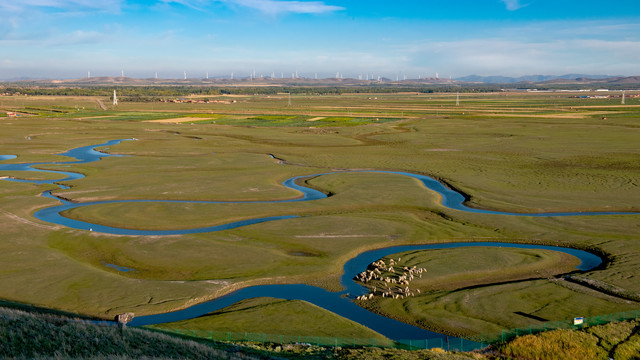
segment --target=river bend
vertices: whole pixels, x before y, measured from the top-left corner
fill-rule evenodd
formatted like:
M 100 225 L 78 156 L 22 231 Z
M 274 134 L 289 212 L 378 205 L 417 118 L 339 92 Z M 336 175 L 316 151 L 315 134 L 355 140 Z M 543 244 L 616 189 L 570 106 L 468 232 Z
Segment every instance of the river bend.
M 341 281 L 345 290 L 341 292 L 330 292 L 320 288 L 302 284 L 282 285 L 265 285 L 243 288 L 219 298 L 178 311 L 161 314 L 136 317 L 130 325 L 137 326 L 169 322 L 194 318 L 221 309 L 239 301 L 256 297 L 272 297 L 293 300 L 304 300 L 368 327 L 394 340 L 407 339 L 419 339 L 444 337 L 444 335 L 429 331 L 372 313 L 356 305 L 352 299 L 369 291 L 353 280 L 354 276 L 365 269 L 371 263 L 382 257 L 401 252 L 415 250 L 429 250 L 462 247 L 482 246 L 553 250 L 567 253 L 580 259 L 581 263 L 575 270 L 586 271 L 594 268 L 602 264 L 602 259 L 591 253 L 574 249 L 550 246 L 491 242 L 481 242 L 463 243 L 453 243 L 398 246 L 364 252 L 345 263 Z M 429 176 L 403 172 L 366 170 L 364 171 L 341 171 L 293 177 L 284 182 L 283 186 L 294 189 L 302 193 L 301 197 L 289 200 L 228 202 L 216 201 L 121 200 L 74 203 L 53 196 L 49 190 L 41 195 L 59 200 L 62 204 L 38 210 L 34 215 L 38 219 L 76 229 L 123 235 L 172 235 L 220 231 L 258 223 L 300 217 L 296 214 L 281 216 L 248 219 L 216 226 L 192 229 L 174 230 L 137 230 L 112 227 L 67 218 L 59 214 L 66 210 L 86 206 L 110 203 L 149 202 L 204 203 L 254 203 L 311 201 L 326 198 L 325 193 L 294 183 L 301 178 L 348 172 L 363 172 L 396 174 L 418 179 L 427 188 L 438 193 L 442 198 L 442 206 L 452 209 L 476 213 L 510 216 L 554 217 L 559 216 L 591 216 L 631 214 L 638 215 L 632 212 L 571 212 L 549 213 L 519 213 L 503 212 L 472 208 L 465 205 L 465 197 Z M 0 171 L 43 171 L 60 174 L 61 178 L 53 180 L 26 180 L 10 178 L 3 178 L 3 180 L 41 184 L 55 184 L 63 189 L 68 187 L 58 183 L 83 178 L 82 174 L 60 171 L 40 170 L 33 167 L 39 165 L 54 165 L 77 164 L 97 161 L 104 157 L 121 155 L 112 155 L 94 150 L 98 147 L 115 145 L 127 139 L 109 141 L 102 144 L 81 147 L 70 150 L 59 155 L 75 158 L 76 161 L 0 164 Z M 0 155 L 0 161 L 15 159 L 15 155 Z

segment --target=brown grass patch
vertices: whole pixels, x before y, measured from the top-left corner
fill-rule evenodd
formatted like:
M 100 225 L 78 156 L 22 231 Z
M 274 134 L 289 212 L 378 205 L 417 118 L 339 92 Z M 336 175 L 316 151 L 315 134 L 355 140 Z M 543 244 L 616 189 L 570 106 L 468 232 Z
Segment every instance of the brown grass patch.
M 202 118 L 186 117 L 183 117 L 179 118 L 164 119 L 154 120 L 148 120 L 144 122 L 163 123 L 175 123 L 190 122 L 208 120 L 213 120 L 216 118 Z

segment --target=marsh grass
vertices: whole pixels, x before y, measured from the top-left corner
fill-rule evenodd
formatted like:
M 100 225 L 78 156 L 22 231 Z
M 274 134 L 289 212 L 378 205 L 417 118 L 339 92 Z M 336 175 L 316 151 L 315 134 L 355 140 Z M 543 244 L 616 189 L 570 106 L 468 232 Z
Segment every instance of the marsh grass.
M 190 199 L 267 199 L 297 196 L 279 184 L 288 177 L 344 169 L 398 170 L 433 175 L 467 194 L 471 206 L 508 211 L 638 211 L 638 107 L 622 107 L 612 101 L 587 101 L 562 94 L 465 94 L 457 108 L 453 94 L 405 94 L 318 96 L 293 96 L 291 108 L 286 97 L 238 96 L 233 104 L 122 103 L 118 108 L 100 112 L 94 97 L 1 97 L 0 110 L 38 108 L 51 114 L 2 119 L 0 154 L 18 154 L 18 158 L 6 162 L 69 161 L 58 154 L 75 147 L 101 143 L 109 139 L 136 138 L 105 150 L 112 153 L 135 155 L 57 169 L 86 173 L 85 179 L 68 182 L 72 189 L 54 192 L 77 201 L 137 198 Z M 135 309 L 140 314 L 173 310 L 223 294 L 235 286 L 260 283 L 306 282 L 337 290 L 343 263 L 364 250 L 402 244 L 485 239 L 561 245 L 595 250 L 609 258 L 608 266 L 583 275 L 635 295 L 640 291 L 635 275 L 640 267 L 638 216 L 543 218 L 493 216 L 448 210 L 440 206 L 438 197 L 410 181 L 389 176 L 343 174 L 308 180 L 315 187 L 334 194 L 327 202 L 284 209 L 259 205 L 258 213 L 290 210 L 309 216 L 215 233 L 167 237 L 135 237 L 113 236 L 53 227 L 30 216 L 35 210 L 57 203 L 38 195 L 52 186 L 0 182 L 1 252 L 0 297 L 98 316 Z M 543 305 L 534 292 L 515 286 L 489 285 L 505 275 L 496 270 L 486 278 L 486 303 L 480 290 L 439 294 L 434 306 L 445 300 L 454 305 L 434 311 L 445 325 L 521 326 L 496 315 L 496 309 L 529 312 L 525 300 L 533 296 L 533 304 Z M 127 217 L 159 227 L 181 223 L 202 224 L 226 220 L 223 207 L 211 207 L 199 212 L 174 206 L 155 209 L 139 206 L 130 208 L 92 207 L 91 220 L 127 224 Z M 581 298 L 589 311 L 602 305 L 600 297 L 550 283 L 536 289 L 564 294 L 579 309 Z M 166 124 L 143 122 L 147 119 L 186 117 L 199 114 L 216 117 L 216 124 Z M 342 127 L 341 123 L 357 118 L 401 120 Z M 566 317 L 560 301 L 549 301 L 548 316 Z M 125 275 L 103 265 L 102 261 L 139 270 Z M 260 126 L 265 120 L 246 120 L 263 117 L 290 118 L 274 126 Z M 460 295 L 469 296 L 482 311 L 469 311 Z M 335 117 L 331 127 L 302 119 Z M 250 216 L 252 209 L 244 208 L 228 213 L 236 217 Z M 600 313 L 615 311 L 612 306 L 607 299 Z M 250 127 L 234 126 L 234 121 L 253 121 Z M 280 164 L 266 154 L 286 160 L 289 165 Z M 414 311 L 432 311 L 417 303 Z M 470 278 L 480 278 L 484 270 L 477 270 Z M 285 122 L 298 117 L 294 126 Z

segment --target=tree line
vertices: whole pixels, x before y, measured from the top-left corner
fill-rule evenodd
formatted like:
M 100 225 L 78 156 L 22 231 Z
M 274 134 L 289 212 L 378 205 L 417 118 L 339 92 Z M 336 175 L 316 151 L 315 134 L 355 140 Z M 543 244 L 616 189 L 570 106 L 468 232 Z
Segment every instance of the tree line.
M 445 92 L 482 92 L 501 91 L 498 87 L 488 86 L 468 88 L 457 86 L 444 85 L 414 86 L 383 85 L 377 86 L 324 86 L 247 87 L 194 86 L 75 86 L 71 87 L 53 86 L 30 86 L 8 85 L 4 87 L 0 85 L 0 92 L 9 95 L 25 95 L 34 96 L 38 95 L 59 96 L 111 96 L 115 89 L 119 97 L 127 97 L 134 98 L 144 101 L 145 97 L 159 99 L 170 97 L 191 96 L 242 95 L 273 95 L 287 93 L 294 95 L 338 95 L 348 93 L 370 93 L 389 94 L 403 92 L 428 93 Z

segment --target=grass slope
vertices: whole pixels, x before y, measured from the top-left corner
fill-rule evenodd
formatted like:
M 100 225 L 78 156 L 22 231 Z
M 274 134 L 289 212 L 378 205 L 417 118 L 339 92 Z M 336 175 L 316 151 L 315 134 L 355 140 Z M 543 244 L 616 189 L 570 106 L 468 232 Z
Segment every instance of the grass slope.
M 114 326 L 100 326 L 85 322 L 80 322 L 50 315 L 35 315 L 20 311 L 0 308 L 0 358 L 21 358 L 28 359 L 49 358 L 82 359 L 86 358 L 103 359 L 139 359 L 143 358 L 164 359 L 256 359 L 257 357 L 227 350 L 220 350 L 198 342 L 176 338 L 167 335 L 134 328 L 121 328 Z

